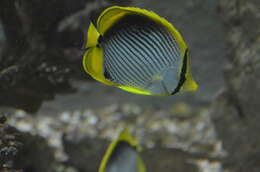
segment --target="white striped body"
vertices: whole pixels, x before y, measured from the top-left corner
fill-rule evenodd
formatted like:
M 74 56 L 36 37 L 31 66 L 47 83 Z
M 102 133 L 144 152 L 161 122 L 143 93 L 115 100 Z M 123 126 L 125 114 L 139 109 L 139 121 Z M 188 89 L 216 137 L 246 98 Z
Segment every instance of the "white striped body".
M 175 39 L 169 31 L 162 26 L 143 16 L 137 16 L 129 15 L 120 20 L 109 29 L 104 35 L 99 45 L 103 48 L 104 54 L 104 74 L 107 79 L 121 86 L 130 86 L 142 89 L 147 90 L 153 94 L 163 95 L 166 94 L 170 94 L 174 92 L 180 80 L 180 73 L 181 64 L 180 49 Z

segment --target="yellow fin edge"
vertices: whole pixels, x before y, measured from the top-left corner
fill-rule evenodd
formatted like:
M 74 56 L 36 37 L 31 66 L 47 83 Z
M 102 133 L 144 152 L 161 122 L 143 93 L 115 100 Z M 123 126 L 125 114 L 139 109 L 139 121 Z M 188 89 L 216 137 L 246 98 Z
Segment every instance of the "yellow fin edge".
M 107 85 L 114 85 L 113 83 L 105 79 L 104 75 L 103 74 L 103 51 L 101 48 L 97 47 L 100 34 L 92 22 L 90 25 L 88 29 L 87 43 L 85 44 L 85 48 L 88 50 L 84 53 L 83 57 L 83 61 L 82 62 L 84 70 L 95 79 Z
M 103 74 L 103 52 L 101 48 L 95 47 L 91 47 L 93 48 L 89 48 L 85 53 L 83 57 L 83 62 L 82 60 L 83 66 L 85 71 L 89 74 L 95 79 L 107 85 L 113 85 L 115 84 L 110 81 L 106 80 Z
M 125 91 L 130 92 L 136 94 L 147 95 L 151 95 L 151 93 L 145 90 L 140 89 L 132 87 L 126 86 L 116 86 L 119 88 Z

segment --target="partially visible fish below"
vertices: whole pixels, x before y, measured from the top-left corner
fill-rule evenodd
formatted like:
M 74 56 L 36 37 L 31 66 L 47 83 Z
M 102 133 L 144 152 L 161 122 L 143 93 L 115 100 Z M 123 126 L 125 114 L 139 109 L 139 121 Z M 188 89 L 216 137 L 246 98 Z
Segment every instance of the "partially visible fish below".
M 174 26 L 165 19 L 153 12 L 138 8 L 130 7 L 126 7 L 112 6 L 103 11 L 98 18 L 96 26 L 91 22 L 88 31 L 88 39 L 85 48 L 87 49 L 83 58 L 83 64 L 85 71 L 95 79 L 107 85 L 114 86 L 129 92 L 139 94 L 150 95 L 167 96 L 172 95 L 178 92 L 193 91 L 197 90 L 198 86 L 192 78 L 190 70 L 190 61 L 188 48 L 181 35 Z
M 120 134 L 109 146 L 103 158 L 98 172 L 146 172 L 145 166 L 139 154 L 140 150 L 140 149 L 137 144 L 137 142 L 129 133 L 128 129 L 124 129 Z

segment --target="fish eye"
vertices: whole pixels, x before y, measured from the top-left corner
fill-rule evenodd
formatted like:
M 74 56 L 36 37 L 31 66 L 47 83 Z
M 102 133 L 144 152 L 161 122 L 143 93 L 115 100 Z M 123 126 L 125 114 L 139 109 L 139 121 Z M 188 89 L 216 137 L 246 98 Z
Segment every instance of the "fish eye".
M 100 35 L 98 39 L 98 43 L 99 45 L 102 41 L 103 42 L 104 39 L 102 35 Z

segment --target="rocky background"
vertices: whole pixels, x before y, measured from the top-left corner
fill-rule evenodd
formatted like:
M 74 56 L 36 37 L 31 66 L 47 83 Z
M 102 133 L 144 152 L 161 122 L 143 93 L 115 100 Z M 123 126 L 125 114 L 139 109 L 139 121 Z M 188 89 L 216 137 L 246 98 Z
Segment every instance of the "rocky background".
M 255 172 L 260 171 L 260 153 L 260 138 L 259 134 L 260 128 L 259 122 L 260 118 L 260 103 L 258 94 L 260 93 L 260 80 L 258 79 L 260 75 L 260 25 L 259 21 L 260 17 L 260 1 L 251 0 L 251 1 L 240 0 L 234 1 L 220 0 L 220 13 L 227 30 L 226 37 L 227 41 L 226 45 L 227 49 L 227 64 L 224 72 L 225 82 L 226 80 L 224 89 L 214 102 L 211 108 L 211 115 L 220 139 L 223 140 L 223 145 L 225 149 L 229 154 L 226 158 L 223 164 L 225 168 L 231 171 L 246 171 Z M 254 24 L 253 28 L 249 24 Z
M 177 0 L 169 0 L 158 3 L 158 0 L 126 1 L 122 4 L 112 0 L 78 0 L 76 4 L 69 0 L 61 1 L 52 0 L 48 1 L 33 0 L 29 1 L 9 0 L 0 0 L 0 137 L 0 172 L 96 172 L 105 150 L 111 140 L 115 138 L 120 130 L 127 126 L 143 147 L 142 156 L 149 172 L 260 172 L 260 115 L 260 102 L 258 94 L 260 90 L 260 22 L 260 0 L 212 0 L 208 1 L 198 0 L 181 1 Z M 188 93 L 167 97 L 155 97 L 135 95 L 98 83 L 85 74 L 81 66 L 82 46 L 85 40 L 85 33 L 90 20 L 94 20 L 99 12 L 107 6 L 113 5 L 130 5 L 149 9 L 158 13 L 166 18 L 178 28 L 184 36 L 191 51 L 192 71 L 201 88 L 195 93 Z

